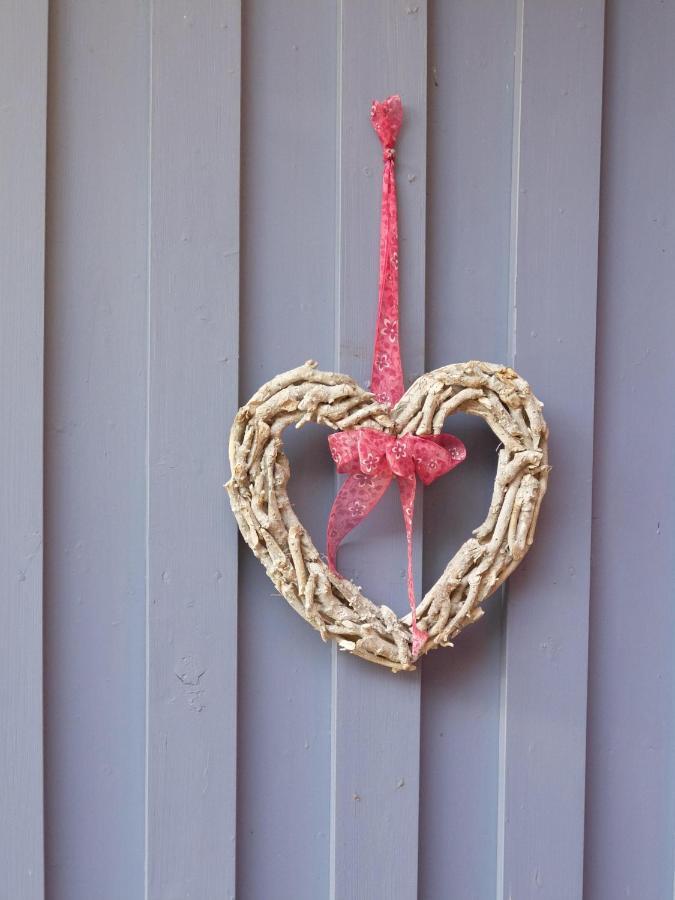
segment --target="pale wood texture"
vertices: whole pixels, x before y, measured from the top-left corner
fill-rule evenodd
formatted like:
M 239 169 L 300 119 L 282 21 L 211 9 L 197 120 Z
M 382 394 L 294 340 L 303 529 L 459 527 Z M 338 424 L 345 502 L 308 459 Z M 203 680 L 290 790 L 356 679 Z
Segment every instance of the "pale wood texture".
M 607 4 L 600 217 L 592 546 L 584 890 L 587 900 L 632 897 L 657 900 L 672 897 L 675 866 L 675 599 L 673 589 L 675 566 L 675 401 L 675 304 L 672 291 L 675 284 L 675 169 L 671 163 L 675 139 L 675 116 L 668 114 L 675 91 L 675 3 L 618 1 Z
M 381 149 L 368 117 L 371 102 L 399 92 L 405 108 L 404 122 L 397 144 L 397 182 L 398 194 L 402 351 L 408 385 L 424 371 L 426 171 L 426 96 L 427 2 L 380 0 L 368 4 L 344 0 L 339 3 L 337 89 L 338 102 L 337 217 L 336 240 L 336 354 L 333 368 L 368 386 L 376 315 L 381 169 Z M 392 896 L 407 900 L 417 897 L 417 855 L 419 782 L 420 674 L 393 677 L 338 650 L 333 653 L 330 896 L 336 900 L 355 895 Z M 405 609 L 405 539 L 399 499 L 391 489 L 367 521 L 343 542 L 340 551 L 341 570 L 378 602 L 387 602 L 398 614 Z M 419 586 L 422 554 L 421 504 L 415 514 L 415 578 Z
M 389 606 L 372 604 L 355 584 L 328 568 L 290 504 L 286 487 L 291 475 L 290 463 L 283 450 L 283 430 L 292 423 L 298 428 L 312 421 L 340 431 L 369 428 L 395 435 L 439 435 L 447 416 L 464 412 L 484 419 L 502 444 L 488 516 L 450 560 L 443 573 L 416 609 L 420 626 L 429 634 L 421 653 L 448 645 L 462 629 L 482 617 L 481 603 L 495 591 L 520 562 L 531 545 L 548 478 L 547 429 L 541 413 L 541 404 L 512 369 L 480 362 L 450 365 L 419 377 L 390 412 L 348 377 L 316 370 L 314 362 L 278 376 L 264 386 L 238 411 L 230 436 L 229 453 L 232 478 L 226 486 L 241 533 L 274 584 L 293 608 L 325 638 L 334 638 L 341 649 L 396 671 L 414 669 L 410 615 L 400 620 Z
M 338 0 L 244 3 L 242 99 L 238 103 L 238 31 L 223 0 L 95 3 L 59 0 L 45 1 L 7 2 L 0 13 L 1 277 L 2 624 L 0 896 L 42 900 L 42 793 L 48 900 L 220 900 L 236 891 L 237 900 L 556 898 L 661 900 L 672 891 L 673 863 L 673 511 L 673 203 L 674 5 L 656 0 L 617 0 L 608 6 L 603 90 L 603 4 L 576 0 Z M 398 148 L 404 358 L 409 381 L 458 359 L 492 360 L 516 368 L 546 404 L 553 470 L 533 552 L 508 582 L 509 608 L 495 594 L 481 619 L 411 672 L 395 674 L 327 645 L 283 599 L 237 534 L 222 486 L 229 476 L 224 444 L 232 417 L 262 383 L 310 358 L 368 388 L 376 302 L 381 153 L 368 119 L 370 102 L 396 92 L 402 93 L 407 115 Z M 418 596 L 423 598 L 489 506 L 499 441 L 481 418 L 460 413 L 446 420 L 470 451 L 458 472 L 419 492 L 414 555 Z M 340 568 L 370 599 L 406 614 L 405 535 L 395 486 L 340 550 Z M 292 470 L 288 498 L 320 553 L 336 482 L 323 427 L 313 422 L 282 435 Z M 601 89 L 603 114 L 597 343 L 595 311 Z M 48 83 L 46 245 L 44 241 L 44 81 Z M 237 191 L 241 172 L 241 300 L 238 304 Z M 40 583 L 41 506 L 44 513 L 44 588 Z M 238 814 L 234 819 L 235 692 Z
M 150 200 L 149 242 L 147 628 L 147 767 L 146 900 L 165 900 L 169 897 L 234 897 L 235 868 L 237 535 L 227 515 L 222 486 L 227 474 L 221 440 L 237 407 L 239 275 L 240 3 L 235 0 L 220 1 L 188 8 L 182 2 L 155 3 L 152 20 Z
M 471 358 L 508 361 L 507 328 L 511 153 L 515 3 L 498 0 L 434 0 L 429 9 L 429 84 L 427 233 L 426 366 L 429 371 L 450 361 Z M 497 764 L 503 587 L 485 606 L 486 615 L 456 641 L 451 653 L 431 653 L 422 666 L 420 829 L 419 896 L 436 900 L 447 896 L 451 884 L 456 898 L 494 898 L 496 858 Z M 489 504 L 497 460 L 498 441 L 485 423 L 475 417 L 457 416 L 447 421 L 448 428 L 465 442 L 468 457 L 452 477 L 440 479 L 424 491 L 424 590 L 437 579 L 449 556 L 482 517 Z M 538 536 L 534 554 L 542 544 Z M 461 808 L 461 815 L 447 813 Z
M 0 838 L 0 893 L 6 897 L 43 900 L 43 830 L 42 648 L 43 554 L 43 363 L 47 17 L 47 0 L 9 0 L 0 6 L 0 207 L 4 221 L 0 237 L 0 270 L 3 279 L 0 300 L 0 359 L 3 365 L 0 386 L 0 468 L 3 477 L 0 492 L 0 632 L 2 648 L 0 671 L 0 776 L 2 780 Z
M 252 395 L 262 383 L 310 358 L 332 362 L 335 317 L 334 302 L 336 4 L 331 0 L 302 0 L 292 3 L 247 0 L 243 7 L 241 283 L 240 403 Z M 316 635 L 280 598 L 257 560 L 241 542 L 238 590 L 238 752 L 240 761 L 237 784 L 237 899 L 272 898 L 287 890 L 290 900 L 326 896 L 328 875 L 330 752 L 330 655 Z M 311 424 L 302 431 L 286 430 L 286 449 L 295 467 L 290 499 L 315 540 L 324 532 L 332 498 L 334 471 L 324 429 Z M 227 516 L 231 517 L 225 492 L 220 492 Z M 219 442 L 225 459 L 227 432 Z
M 583 4 L 570 0 L 520 0 L 515 67 L 510 296 L 511 364 L 534 384 L 545 403 L 553 439 L 551 492 L 540 522 L 538 549 L 509 583 L 503 654 L 498 865 L 498 897 L 524 899 L 542 896 L 579 897 L 582 893 L 588 632 L 593 437 L 599 181 L 604 5 L 601 0 Z
M 52 0 L 49 13 L 49 95 L 48 128 L 45 377 L 45 777 L 46 875 L 48 900 L 139 900 L 143 892 L 144 772 L 145 589 L 146 341 L 148 112 L 147 81 L 148 9 L 134 0 L 105 4 Z

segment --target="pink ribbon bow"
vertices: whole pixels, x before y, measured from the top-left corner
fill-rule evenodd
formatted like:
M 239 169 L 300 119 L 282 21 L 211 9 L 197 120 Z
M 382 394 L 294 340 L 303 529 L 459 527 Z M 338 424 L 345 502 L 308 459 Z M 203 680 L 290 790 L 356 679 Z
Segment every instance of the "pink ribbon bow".
M 458 438 L 446 434 L 427 436 L 406 435 L 399 437 L 372 429 L 363 429 L 332 434 L 329 438 L 330 448 L 338 473 L 351 475 L 341 487 L 336 497 L 328 520 L 327 553 L 329 564 L 335 570 L 337 549 L 342 539 L 368 515 L 384 494 L 392 479 L 397 478 L 407 538 L 408 561 L 407 584 L 409 601 L 412 612 L 413 655 L 417 656 L 427 637 L 426 633 L 416 625 L 413 571 L 413 518 L 417 475 L 426 486 L 461 463 L 466 455 L 465 447 Z
M 458 438 L 447 434 L 425 436 L 405 435 L 399 437 L 367 428 L 330 435 L 329 445 L 338 472 L 350 475 L 338 492 L 329 515 L 327 534 L 327 554 L 330 567 L 335 571 L 337 550 L 344 537 L 365 518 L 379 501 L 393 478 L 397 478 L 406 530 L 408 565 L 407 577 L 408 597 L 412 613 L 413 657 L 416 658 L 428 635 L 417 626 L 413 571 L 413 518 L 417 475 L 426 486 L 466 459 L 466 449 Z M 384 167 L 382 189 L 378 314 L 370 389 L 378 401 L 388 407 L 394 406 L 405 392 L 399 340 L 398 228 L 395 174 L 395 144 L 402 122 L 402 106 L 400 97 L 395 95 L 382 102 L 373 102 L 370 114 L 372 124 L 383 146 Z

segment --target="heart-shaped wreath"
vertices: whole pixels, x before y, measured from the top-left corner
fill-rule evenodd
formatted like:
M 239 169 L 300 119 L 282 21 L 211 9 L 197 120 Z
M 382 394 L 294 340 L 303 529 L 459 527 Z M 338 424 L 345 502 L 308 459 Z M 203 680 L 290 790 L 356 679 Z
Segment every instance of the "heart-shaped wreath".
M 326 638 L 334 638 L 342 649 L 396 671 L 413 669 L 416 658 L 436 647 L 447 646 L 462 629 L 483 615 L 482 603 L 511 574 L 530 548 L 548 477 L 547 430 L 539 402 L 524 379 L 508 367 L 478 361 L 449 365 L 419 377 L 404 394 L 398 337 L 398 247 L 393 148 L 402 117 L 400 98 L 392 97 L 371 109 L 371 118 L 385 148 L 380 263 L 380 298 L 371 394 L 346 375 L 319 371 L 313 361 L 271 379 L 237 412 L 230 436 L 229 453 L 232 476 L 226 487 L 242 535 L 281 594 L 299 614 Z M 461 412 L 483 417 L 501 443 L 492 499 L 486 519 L 463 544 L 417 607 L 415 603 L 412 575 L 412 521 L 416 475 L 427 484 L 459 463 L 466 454 L 460 440 L 441 433 L 446 417 Z M 400 619 L 387 605 L 376 605 L 334 567 L 338 541 L 366 516 L 394 476 L 399 484 L 408 541 L 408 590 L 412 613 Z M 292 508 L 286 489 L 291 467 L 283 449 L 282 432 L 288 424 L 300 427 L 308 422 L 323 424 L 339 433 L 331 436 L 331 448 L 339 471 L 352 474 L 336 498 L 328 527 L 328 562 L 324 560 Z
M 493 496 L 486 519 L 449 562 L 441 576 L 416 609 L 419 623 L 429 634 L 422 651 L 449 644 L 454 636 L 484 613 L 480 605 L 514 570 L 531 545 L 547 478 L 547 431 L 540 404 L 525 381 L 511 369 L 479 361 L 446 366 L 417 379 L 391 412 L 348 376 L 316 370 L 312 362 L 280 375 L 265 384 L 237 414 L 230 437 L 229 452 L 233 476 L 227 487 L 241 533 L 281 594 L 299 614 L 325 637 L 335 638 L 343 649 L 396 670 L 414 668 L 410 616 L 400 618 L 388 607 L 375 605 L 350 581 L 329 568 L 295 514 L 286 491 L 291 466 L 283 451 L 282 432 L 288 424 L 299 426 L 311 421 L 342 430 L 369 428 L 392 434 L 438 435 L 447 416 L 461 411 L 484 418 L 503 445 L 499 453 Z

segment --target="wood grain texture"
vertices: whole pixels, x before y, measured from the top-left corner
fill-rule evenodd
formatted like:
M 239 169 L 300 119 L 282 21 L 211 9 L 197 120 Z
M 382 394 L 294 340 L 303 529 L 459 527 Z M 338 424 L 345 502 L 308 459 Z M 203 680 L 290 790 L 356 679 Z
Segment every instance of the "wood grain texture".
M 515 32 L 515 3 L 436 0 L 429 8 L 427 265 L 426 370 L 464 359 L 508 360 L 507 344 L 513 60 Z M 440 900 L 450 893 L 458 898 L 494 897 L 496 869 L 498 745 L 502 611 L 500 595 L 486 600 L 484 618 L 457 638 L 454 646 L 423 661 L 422 686 L 419 895 L 427 900 Z M 456 472 L 424 489 L 424 585 L 427 590 L 443 569 L 447 559 L 483 519 L 490 502 L 497 459 L 497 441 L 484 423 L 466 415 L 448 419 L 444 429 L 460 436 L 468 448 L 468 458 Z M 539 540 L 531 552 L 538 553 Z
M 583 4 L 570 0 L 538 3 L 521 0 L 516 58 L 512 201 L 511 315 L 512 359 L 515 368 L 537 388 L 551 432 L 551 481 L 534 552 L 509 582 L 503 663 L 498 852 L 498 897 L 523 899 L 543 896 L 580 897 L 582 889 L 587 668 L 592 473 L 600 133 L 603 53 L 603 0 Z
M 382 163 L 380 146 L 368 118 L 371 101 L 399 92 L 404 103 L 404 124 L 397 145 L 397 175 L 400 227 L 402 352 L 407 385 L 424 370 L 425 225 L 426 211 L 426 3 L 410 4 L 402 0 L 379 0 L 367 6 L 348 0 L 339 5 L 338 40 L 338 184 L 336 368 L 365 385 L 369 381 L 377 304 L 378 245 Z M 394 895 L 401 900 L 417 897 L 417 854 L 419 775 L 420 672 L 395 676 L 334 650 L 332 714 L 333 720 L 330 896 L 336 900 Z M 392 489 L 365 522 L 344 542 L 339 559 L 340 569 L 376 602 L 383 601 L 401 615 L 406 609 L 405 540 L 399 497 Z M 417 504 L 415 556 L 418 577 L 421 572 L 421 504 Z
M 223 440 L 237 405 L 239 274 L 240 25 L 239 0 L 215 0 L 205 4 L 155 3 L 152 11 L 151 52 L 148 390 L 147 667 L 147 753 L 146 900 L 189 897 L 234 897 L 235 866 L 237 539 L 222 487 L 227 475 Z
M 240 363 L 242 403 L 268 379 L 311 358 L 331 369 L 334 343 L 336 18 L 333 0 L 307 0 L 290 4 L 251 0 L 245 4 L 243 23 L 242 136 L 242 284 Z M 328 876 L 330 745 L 330 650 L 276 592 L 256 558 L 242 544 L 239 589 L 239 727 L 237 897 L 246 900 L 277 896 L 281 900 L 310 900 L 327 895 Z M 321 549 L 334 487 L 334 468 L 327 445 L 328 430 L 311 424 L 299 431 L 286 429 L 283 442 L 294 469 L 287 489 L 293 505 Z
M 43 348 L 46 118 L 47 65 L 47 3 L 40 0 L 30 3 L 11 0 L 0 7 L 0 205 L 3 217 L 0 250 L 2 289 L 0 296 L 0 356 L 3 374 L 0 384 L 0 464 L 3 474 L 0 504 L 0 632 L 2 636 L 2 665 L 0 669 L 0 709 L 2 713 L 0 756 L 2 823 L 0 830 L 0 892 L 8 897 L 36 900 L 44 898 L 43 827 L 42 603 L 43 597 Z
M 675 282 L 675 178 L 671 161 L 675 138 L 675 120 L 669 115 L 675 83 L 675 4 L 616 2 L 608 5 L 603 138 L 595 437 L 593 556 L 591 579 L 590 654 L 586 842 L 584 897 L 590 900 L 636 897 L 653 900 L 672 896 L 675 840 L 675 688 L 673 573 L 675 569 L 675 505 L 673 411 L 675 379 L 673 286 Z
M 86 4 L 69 0 L 50 3 L 47 230 L 45 520 L 45 602 L 46 856 L 49 900 L 137 900 L 143 895 L 144 743 L 145 455 L 146 423 L 147 139 L 148 10 L 134 0 L 111 4 Z
M 430 0 L 374 0 L 244 4 L 242 51 L 236 0 L 94 3 L 51 0 L 47 72 L 47 2 L 9 0 L 0 11 L 0 202 L 5 216 L 0 244 L 1 461 L 7 474 L 0 514 L 2 681 L 0 897 L 25 900 L 217 900 L 235 895 L 242 900 L 301 900 L 361 898 L 660 900 L 672 893 L 675 822 L 673 607 L 673 282 L 673 3 L 620 0 L 608 5 L 600 217 L 598 334 L 595 327 L 603 0 Z M 375 323 L 381 159 L 368 117 L 370 100 L 401 92 L 407 113 L 398 156 L 404 357 L 409 382 L 424 370 L 471 357 L 514 363 L 547 405 L 553 470 L 535 547 L 509 585 L 508 615 L 495 597 L 483 621 L 422 663 L 422 675 L 395 675 L 333 651 L 279 598 L 247 549 L 240 557 L 225 493 L 227 434 L 235 408 L 272 375 L 313 358 L 368 383 Z M 469 447 L 467 463 L 423 492 L 415 553 L 419 590 L 435 582 L 446 559 L 484 514 L 496 463 L 490 432 L 464 417 L 446 423 Z M 340 552 L 340 565 L 371 596 L 406 612 L 404 530 L 394 489 Z M 320 550 L 336 484 L 324 429 L 314 425 L 283 436 L 294 469 L 288 495 Z M 42 607 L 43 429 L 44 433 L 44 613 Z M 48 125 L 45 252 L 45 118 Z

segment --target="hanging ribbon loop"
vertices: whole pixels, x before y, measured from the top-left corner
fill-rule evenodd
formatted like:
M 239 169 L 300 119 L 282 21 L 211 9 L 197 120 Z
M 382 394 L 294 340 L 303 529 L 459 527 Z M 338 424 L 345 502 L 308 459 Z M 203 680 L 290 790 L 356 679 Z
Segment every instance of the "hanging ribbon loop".
M 404 382 L 400 348 L 399 320 L 398 237 L 398 221 L 395 174 L 395 143 L 401 127 L 403 114 L 401 99 L 397 94 L 382 102 L 373 102 L 370 113 L 371 122 L 383 146 L 384 160 L 380 233 L 379 290 L 377 322 L 370 388 L 378 401 L 388 406 L 394 406 L 404 393 Z
M 329 516 L 327 534 L 327 554 L 330 567 L 335 571 L 337 551 L 342 539 L 365 518 L 377 504 L 393 479 L 397 478 L 406 532 L 408 565 L 407 572 L 408 597 L 412 616 L 413 658 L 417 657 L 428 636 L 417 626 L 413 571 L 413 519 L 417 476 L 426 486 L 466 459 L 466 448 L 458 438 L 446 434 L 422 436 L 408 434 L 398 436 L 367 428 L 333 434 L 329 438 L 329 446 L 338 472 L 350 475 L 338 491 Z M 370 113 L 371 122 L 383 146 L 384 167 L 382 189 L 378 311 L 370 389 L 380 403 L 391 409 L 404 394 L 404 380 L 400 349 L 399 319 L 398 242 L 398 222 L 395 175 L 395 145 L 403 118 L 401 98 L 395 95 L 382 102 L 373 102 Z

